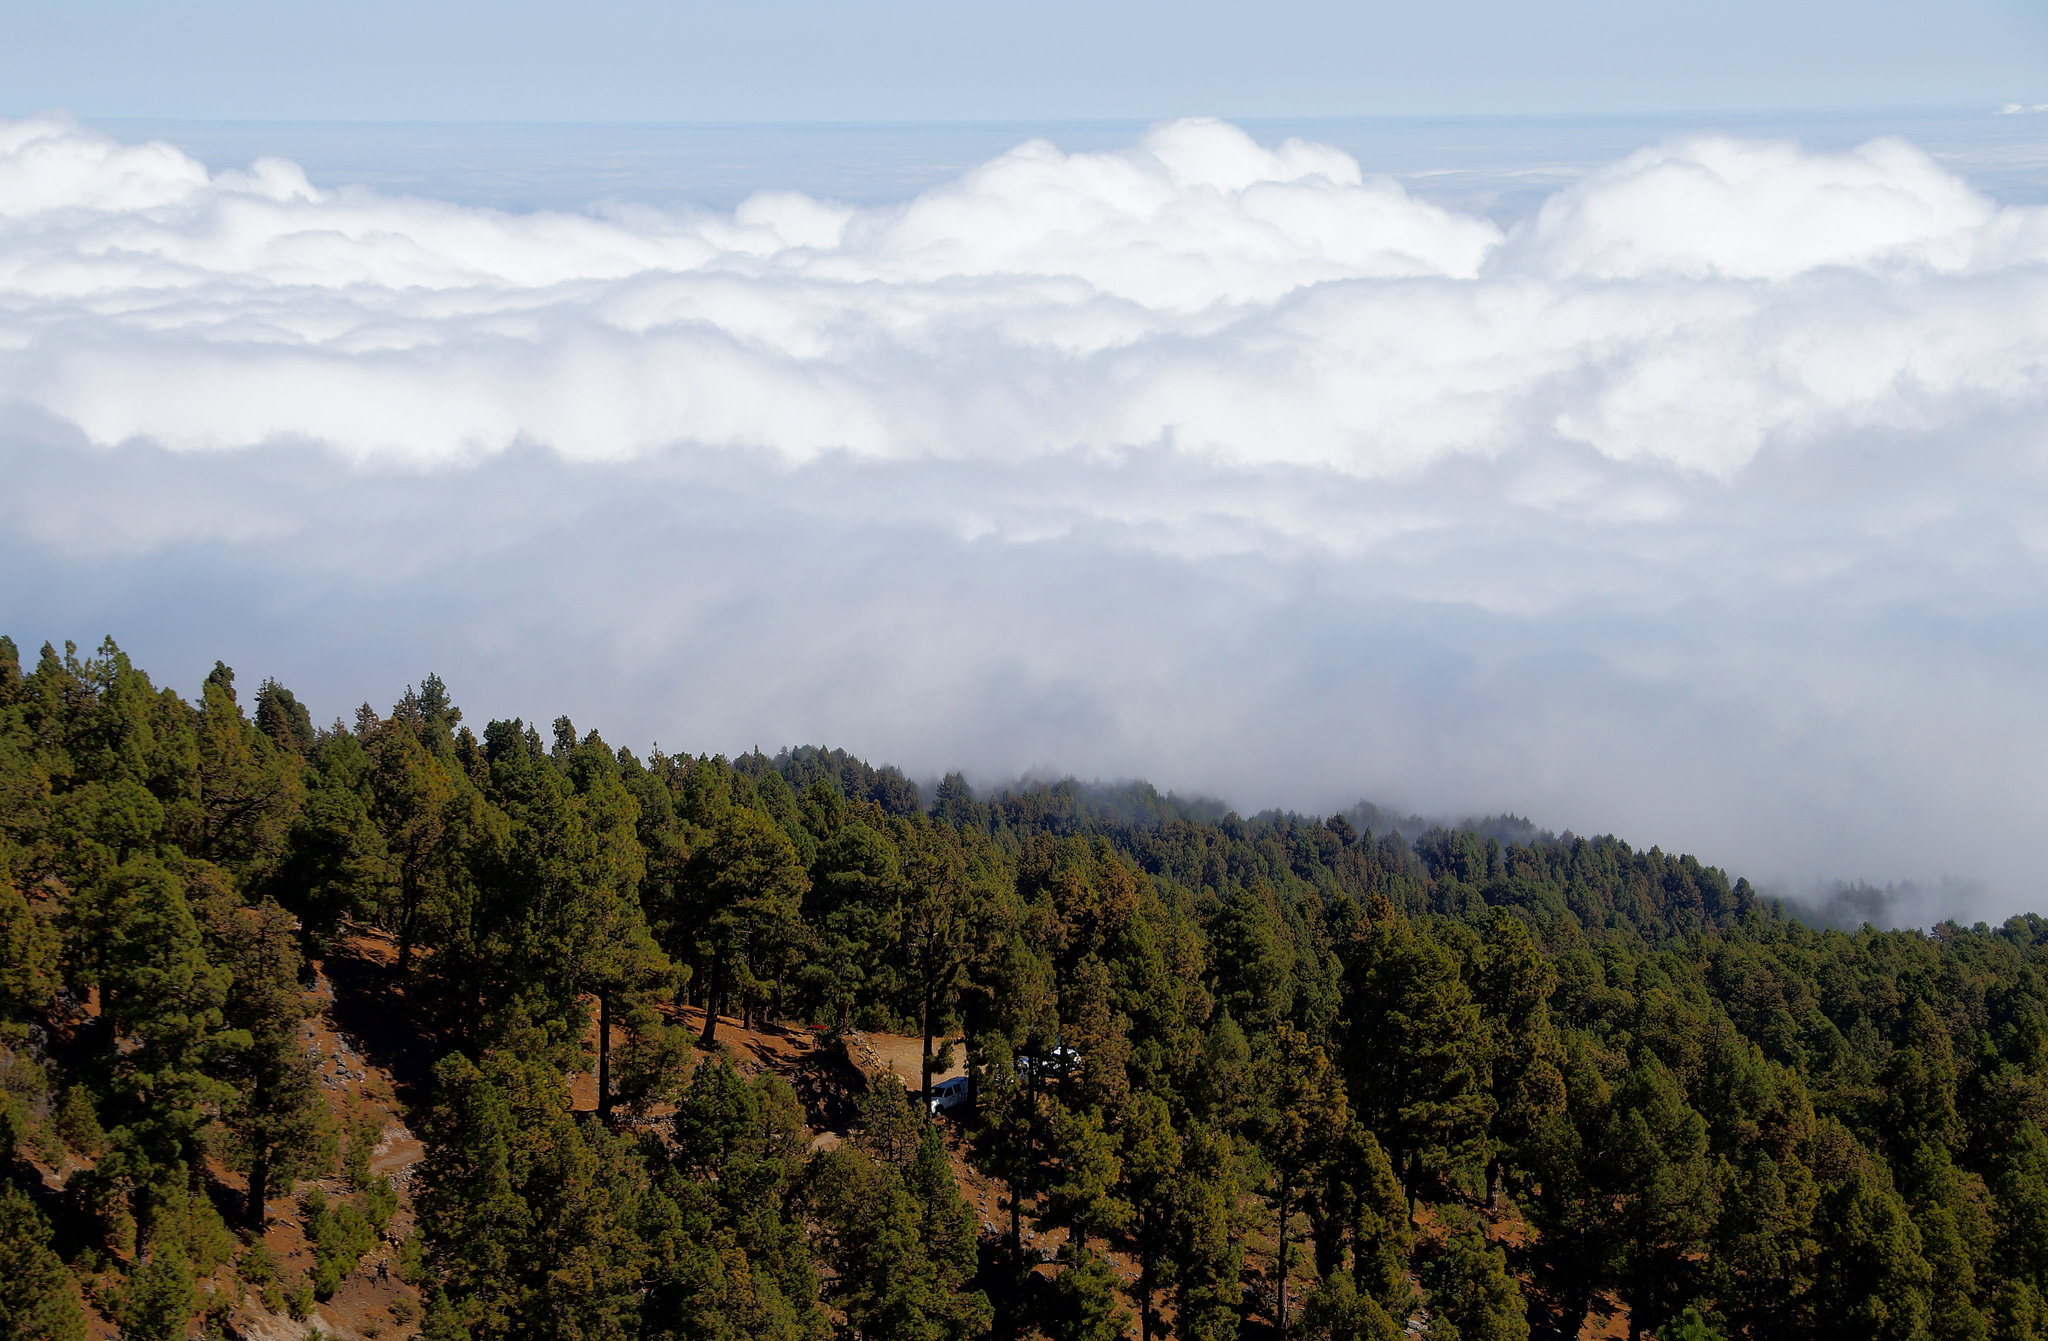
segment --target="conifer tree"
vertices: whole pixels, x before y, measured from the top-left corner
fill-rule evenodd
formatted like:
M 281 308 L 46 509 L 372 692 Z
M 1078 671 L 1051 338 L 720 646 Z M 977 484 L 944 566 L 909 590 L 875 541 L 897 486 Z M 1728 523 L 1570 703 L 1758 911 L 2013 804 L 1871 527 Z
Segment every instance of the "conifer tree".
M 1455 955 L 1397 914 L 1378 918 L 1362 931 L 1351 951 L 1346 1057 L 1350 1092 L 1358 1097 L 1361 1120 L 1388 1146 L 1412 1205 L 1424 1172 L 1446 1170 L 1474 1153 L 1495 1105 L 1479 1083 L 1487 1035 Z
M 1800 1335 L 1810 1324 L 1808 1312 L 1817 1248 L 1812 1236 L 1812 1222 L 1820 1191 L 1805 1163 L 1789 1152 L 1781 1163 L 1759 1150 L 1744 1167 L 1723 1161 L 1716 1172 L 1718 1214 L 1708 1261 L 1710 1293 L 1738 1336 Z
M 1370 1293 L 1360 1293 L 1350 1272 L 1339 1269 L 1325 1276 L 1303 1301 L 1297 1332 L 1306 1341 L 1402 1341 L 1403 1331 Z
M 1077 1252 L 1085 1249 L 1088 1238 L 1116 1232 L 1128 1222 L 1132 1207 L 1116 1194 L 1122 1171 L 1116 1135 L 1106 1130 L 1095 1110 L 1072 1111 L 1054 1102 L 1047 1128 L 1047 1166 L 1036 1223 L 1040 1229 L 1064 1228 Z
M 1000 1034 L 981 1036 L 975 1049 L 979 1058 L 977 1160 L 988 1173 L 1003 1180 L 1007 1188 L 1006 1204 L 1009 1217 L 1009 1249 L 1012 1264 L 1022 1270 L 1022 1221 L 1024 1200 L 1031 1192 L 1039 1146 L 1039 1111 L 1037 1099 L 1017 1071 L 1007 1039 Z
M 218 662 L 203 684 L 197 724 L 200 829 L 190 854 L 245 872 L 275 860 L 283 847 L 285 829 L 299 796 L 300 782 L 296 756 L 283 752 L 243 714 L 235 693 L 233 670 Z
M 1659 1060 L 1647 1054 L 1637 1057 L 1619 1091 L 1602 1140 L 1602 1180 L 1612 1191 L 1620 1244 L 1617 1285 L 1630 1314 L 1630 1341 L 1677 1313 L 1696 1288 L 1693 1276 L 1713 1220 L 1705 1122 L 1685 1102 L 1679 1087 Z
M 116 1310 L 124 1341 L 181 1341 L 186 1336 L 195 1302 L 195 1282 L 192 1267 L 182 1245 L 173 1240 L 156 1240 L 146 1244 L 142 1259 L 123 1287 Z
M 1921 1238 L 1882 1165 L 1868 1159 L 1855 1161 L 1843 1178 L 1822 1196 L 1815 1218 L 1815 1236 L 1819 1247 L 1814 1290 L 1814 1315 L 1843 1335 L 1870 1337 L 1875 1341 L 1917 1341 L 1926 1335 L 1931 1311 L 1931 1271 L 1921 1254 Z
M 896 920 L 900 961 L 904 965 L 906 985 L 922 1040 L 920 1095 L 929 1100 L 934 1061 L 933 1044 L 938 1029 L 954 1008 L 963 975 L 974 952 L 980 899 L 956 831 L 919 825 L 903 863 L 904 895 Z
M 85 1321 L 71 1277 L 51 1247 L 49 1224 L 31 1202 L 11 1187 L 0 1187 L 0 1335 L 27 1341 L 85 1341 Z
M 1277 1324 L 1284 1338 L 1288 1328 L 1289 1222 L 1302 1195 L 1319 1184 L 1330 1161 L 1336 1156 L 1350 1116 L 1341 1079 L 1321 1047 L 1291 1025 L 1283 1024 L 1258 1070 L 1256 1123 L 1261 1144 L 1273 1171 L 1270 1194 L 1276 1223 Z
M 1235 1341 L 1241 1321 L 1241 1274 L 1244 1260 L 1242 1204 L 1245 1188 L 1231 1137 L 1196 1124 L 1187 1131 L 1175 1202 L 1174 1240 L 1176 1333 L 1185 1341 Z
M 2048 1290 L 2048 1139 L 2032 1121 L 2023 1121 L 2005 1155 L 1996 1181 L 1997 1227 L 1994 1249 L 1998 1271 L 2008 1280 L 2039 1296 Z M 2008 1310 L 2017 1303 L 2009 1299 Z
M 824 1257 L 834 1272 L 830 1295 L 845 1314 L 844 1334 L 852 1341 L 885 1341 L 898 1337 L 929 1338 L 933 1341 L 967 1341 L 987 1329 L 990 1313 L 985 1295 L 963 1292 L 956 1251 L 934 1254 L 922 1235 L 925 1215 L 903 1173 L 858 1149 L 843 1146 L 818 1156 L 810 1176 L 813 1203 L 823 1228 Z
M 1340 1249 L 1347 1233 L 1351 1248 L 1350 1273 L 1357 1291 L 1375 1300 L 1390 1317 L 1404 1320 L 1413 1310 L 1413 1290 L 1408 1273 L 1416 1236 L 1406 1208 L 1403 1190 L 1389 1159 L 1373 1134 L 1353 1122 L 1344 1138 L 1325 1185 L 1337 1184 L 1334 1213 L 1326 1217 L 1333 1245 Z M 1342 1267 L 1341 1253 L 1327 1251 L 1319 1240 L 1320 1261 L 1329 1263 L 1326 1275 Z
M 197 1177 L 203 1153 L 203 1135 L 216 1106 L 233 1098 L 233 1090 L 217 1072 L 223 1020 L 229 977 L 209 960 L 180 878 L 155 859 L 137 857 L 124 864 L 97 895 L 92 914 L 98 941 L 96 982 L 101 994 L 102 1018 L 109 1024 L 110 1062 L 117 1125 L 109 1135 L 114 1150 L 98 1172 L 127 1181 L 135 1190 L 135 1211 L 141 1235 L 146 1240 L 168 1191 Z
M 1121 1136 L 1122 1148 L 1120 1198 L 1133 1209 L 1127 1225 L 1128 1238 L 1140 1264 L 1137 1291 L 1141 1341 L 1152 1341 L 1155 1331 L 1155 1295 L 1174 1280 L 1177 1266 L 1172 1254 L 1176 1199 L 1182 1174 L 1183 1140 L 1173 1126 L 1171 1112 L 1162 1096 L 1145 1092 L 1134 1099 L 1126 1113 Z
M 303 934 L 312 945 L 322 945 L 335 935 L 343 919 L 376 915 L 395 902 L 397 873 L 383 830 L 373 817 L 372 758 L 356 734 L 338 728 L 319 737 L 312 748 L 303 805 L 287 826 L 284 855 L 266 887 L 278 902 L 299 915 Z
M 372 761 L 370 776 L 372 813 L 384 840 L 393 875 L 390 906 L 383 918 L 397 941 L 399 974 L 409 975 L 434 900 L 443 894 L 455 871 L 459 830 L 453 829 L 457 788 L 443 763 L 424 748 L 417 733 L 404 720 L 376 721 L 373 716 L 357 730 Z
M 314 1141 L 319 1113 L 311 1057 L 301 1029 L 311 1011 L 298 979 L 303 964 L 295 942 L 293 919 L 273 902 L 225 912 L 214 930 L 231 984 L 225 1000 L 224 1024 L 235 1033 L 224 1048 L 223 1062 L 236 1082 L 235 1097 L 224 1106 L 224 1118 L 246 1154 L 247 1187 L 245 1225 L 260 1235 L 266 1223 L 265 1203 L 277 1174 L 289 1179 Z
M 708 1049 L 715 1043 L 718 1014 L 727 1005 L 745 1006 L 772 980 L 802 936 L 800 908 L 809 881 L 788 836 L 768 818 L 743 806 L 729 805 L 716 817 L 708 841 L 692 856 L 685 873 L 696 941 L 707 964 L 705 1022 L 700 1045 Z
M 1064 1255 L 1064 1265 L 1053 1281 L 1045 1309 L 1044 1330 L 1050 1341 L 1116 1341 L 1124 1335 L 1130 1316 L 1119 1300 L 1118 1277 L 1106 1261 L 1087 1250 L 1078 1240 L 1070 1240 Z
M 1526 1304 L 1517 1281 L 1508 1271 L 1503 1251 L 1486 1243 L 1476 1225 L 1468 1221 L 1456 1225 L 1440 1250 L 1426 1261 L 1423 1273 L 1432 1320 L 1428 1336 L 1446 1335 L 1464 1341 L 1527 1341 L 1530 1334 Z
M 1476 968 L 1474 994 L 1488 1029 L 1489 1088 L 1498 1106 L 1490 1124 L 1485 1185 L 1489 1205 L 1496 1199 L 1505 1163 L 1527 1144 L 1540 1117 L 1560 1111 L 1565 1100 L 1559 1046 L 1548 1003 L 1557 978 L 1521 919 L 1506 908 L 1495 908 L 1486 923 Z

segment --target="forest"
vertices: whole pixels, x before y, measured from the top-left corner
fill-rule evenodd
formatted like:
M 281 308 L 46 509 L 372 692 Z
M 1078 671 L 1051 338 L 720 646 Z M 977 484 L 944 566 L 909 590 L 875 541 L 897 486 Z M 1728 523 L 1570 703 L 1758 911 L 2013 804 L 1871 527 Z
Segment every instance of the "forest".
M 974 1338 L 1515 1341 L 1581 1337 L 2042 1341 L 2048 1326 L 2048 921 L 1903 930 L 1817 928 L 1694 857 L 1508 823 L 1403 834 L 1367 805 L 1325 817 L 1236 813 L 1131 784 L 1028 783 L 979 794 L 956 774 L 930 786 L 819 746 L 729 757 L 630 751 L 568 721 L 468 723 L 437 676 L 322 728 L 288 688 L 216 666 L 190 698 L 155 683 L 109 639 L 91 655 L 0 640 L 0 1335 L 50 1340 L 321 1335 L 322 1301 L 374 1274 L 382 1311 L 351 1334 L 449 1341 L 970 1341 Z M 370 1063 L 319 1057 L 343 1014 L 363 1056 L 393 1056 L 392 1112 L 420 1153 L 401 1175 L 379 1171 L 390 1137 L 337 1097 Z M 830 1088 L 870 1033 L 916 1040 L 916 1073 Z M 738 1038 L 797 1038 L 815 1063 L 787 1074 L 751 1064 Z M 933 1116 L 918 1091 L 964 1065 L 969 1100 Z

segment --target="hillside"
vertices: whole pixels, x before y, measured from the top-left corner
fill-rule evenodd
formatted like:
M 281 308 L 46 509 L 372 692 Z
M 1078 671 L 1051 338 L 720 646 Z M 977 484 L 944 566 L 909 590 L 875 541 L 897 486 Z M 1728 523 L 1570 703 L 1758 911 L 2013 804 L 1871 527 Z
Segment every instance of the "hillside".
M 1849 933 L 1808 928 L 1712 865 L 1611 839 L 1542 834 L 1510 816 L 1408 834 L 1382 811 L 1244 817 L 1150 790 L 1036 782 L 982 796 L 952 776 L 927 797 L 897 771 L 817 747 L 735 758 L 635 754 L 558 719 L 547 737 L 518 720 L 471 729 L 437 678 L 322 730 L 283 685 L 244 695 L 221 665 L 191 701 L 157 687 L 110 643 L 89 659 L 48 648 L 28 671 L 0 645 L 0 1318 L 20 1336 L 469 1338 L 858 1338 L 1361 1337 L 2030 1338 L 2048 1333 L 2048 924 Z M 914 1100 L 930 1073 L 970 1077 L 975 1101 L 932 1122 Z

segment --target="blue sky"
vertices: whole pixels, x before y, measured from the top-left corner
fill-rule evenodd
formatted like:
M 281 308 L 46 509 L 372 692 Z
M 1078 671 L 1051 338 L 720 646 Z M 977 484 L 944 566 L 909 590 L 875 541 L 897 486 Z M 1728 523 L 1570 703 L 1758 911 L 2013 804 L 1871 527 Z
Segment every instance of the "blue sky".
M 606 0 L 574 6 L 525 0 L 358 0 L 354 3 L 202 0 L 171 6 L 144 0 L 0 3 L 0 96 L 15 115 L 58 106 L 83 116 L 284 120 L 745 121 L 1039 120 L 1217 115 L 1236 118 L 1449 113 L 1635 111 L 2048 101 L 2048 8 L 2033 0 L 1725 0 L 1721 3 L 1646 3 L 1642 0 L 1441 0 L 1437 3 L 1216 3 L 1212 0 L 1049 0 L 1027 5 L 859 0 L 771 0 L 750 4 Z

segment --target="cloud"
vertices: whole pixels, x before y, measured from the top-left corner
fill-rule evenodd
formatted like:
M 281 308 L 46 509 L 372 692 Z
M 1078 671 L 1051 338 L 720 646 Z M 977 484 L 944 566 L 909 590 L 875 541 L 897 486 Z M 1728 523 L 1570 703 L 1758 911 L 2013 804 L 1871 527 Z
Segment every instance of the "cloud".
M 1546 824 L 1686 847 L 1764 878 L 1918 880 L 1990 906 L 2032 898 L 2030 836 L 2048 817 L 2048 710 L 2039 705 L 2048 629 L 2048 212 L 1998 204 L 1899 140 L 1823 155 L 1784 142 L 1685 137 L 1621 158 L 1502 225 L 1423 201 L 1325 145 L 1260 143 L 1220 121 L 1167 122 L 1120 152 L 1067 153 L 1033 140 L 920 197 L 879 209 L 765 192 L 729 213 L 632 208 L 516 214 L 313 185 L 289 162 L 214 173 L 167 145 L 129 146 L 49 116 L 0 125 L 0 559 L 0 590 L 16 637 L 116 634 L 197 677 L 220 653 L 342 708 L 437 667 L 478 713 L 571 714 L 631 742 L 732 749 L 824 738 L 920 769 L 1072 769 L 1216 791 L 1247 807 L 1381 801 L 1439 811 L 1515 808 Z

